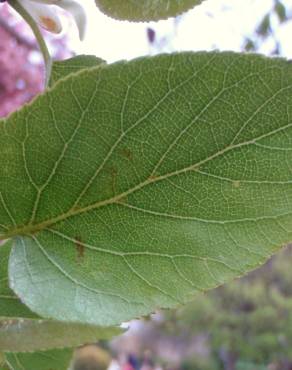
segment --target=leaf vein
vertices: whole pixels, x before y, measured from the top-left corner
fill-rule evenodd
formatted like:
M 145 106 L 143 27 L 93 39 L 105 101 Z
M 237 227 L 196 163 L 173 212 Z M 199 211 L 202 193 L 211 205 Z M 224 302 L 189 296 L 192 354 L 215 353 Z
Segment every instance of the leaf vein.
M 124 255 L 123 258 L 123 259 L 130 270 L 135 275 L 145 284 L 152 288 L 153 289 L 158 291 L 175 302 L 179 301 L 175 297 L 170 294 L 166 292 L 158 286 L 153 284 L 147 279 L 140 274 L 132 265 Z M 181 301 L 180 303 L 182 303 Z

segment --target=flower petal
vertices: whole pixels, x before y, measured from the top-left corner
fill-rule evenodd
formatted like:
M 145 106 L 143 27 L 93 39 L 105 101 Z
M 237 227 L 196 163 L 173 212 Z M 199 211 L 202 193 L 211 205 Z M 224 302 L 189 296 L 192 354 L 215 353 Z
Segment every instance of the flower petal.
M 70 12 L 73 17 L 78 28 L 80 41 L 84 39 L 86 24 L 86 14 L 82 6 L 78 3 L 72 0 L 57 0 L 54 4 Z
M 38 4 L 29 0 L 19 0 L 23 6 L 31 15 L 37 22 L 37 23 L 45 29 L 53 33 L 60 33 L 62 29 L 62 26 L 59 18 L 57 14 L 49 5 L 43 4 Z

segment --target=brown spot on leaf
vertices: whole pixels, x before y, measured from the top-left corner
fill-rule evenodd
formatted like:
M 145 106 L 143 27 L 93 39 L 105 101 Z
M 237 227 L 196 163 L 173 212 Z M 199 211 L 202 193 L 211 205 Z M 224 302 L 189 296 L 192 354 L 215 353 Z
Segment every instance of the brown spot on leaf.
M 123 148 L 121 151 L 121 155 L 125 158 L 131 161 L 133 160 L 133 154 L 130 149 L 126 148 Z
M 85 247 L 81 240 L 81 238 L 77 236 L 76 238 L 75 236 L 75 245 L 77 253 L 77 262 L 82 262 L 83 258 L 84 260 L 85 251 Z
M 107 183 L 106 189 L 109 194 L 109 196 L 115 196 L 116 192 L 117 178 L 118 172 L 116 168 L 114 167 L 108 167 L 105 169 L 106 175 L 106 185 Z
M 115 194 L 116 194 L 116 190 L 117 174 L 117 170 L 115 168 L 111 168 L 111 179 L 112 193 Z
M 72 211 L 74 212 L 78 212 L 77 211 L 83 208 L 81 207 L 79 207 L 81 206 L 77 204 L 76 206 L 72 207 Z
M 236 180 L 237 181 L 233 181 L 233 185 L 235 188 L 239 188 L 240 186 L 240 181 Z
M 121 197 L 118 201 L 118 203 L 122 203 L 123 204 L 127 203 L 127 196 L 123 196 L 125 197 Z
M 200 170 L 200 166 L 198 165 L 194 165 L 192 169 L 194 171 L 199 171 Z

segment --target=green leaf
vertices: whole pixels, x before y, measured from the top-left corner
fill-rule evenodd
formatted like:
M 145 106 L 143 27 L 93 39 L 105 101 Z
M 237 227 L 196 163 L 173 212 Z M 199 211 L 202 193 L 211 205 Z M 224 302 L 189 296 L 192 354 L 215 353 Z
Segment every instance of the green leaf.
M 183 53 L 140 59 L 86 70 L 61 81 L 49 92 L 0 123 L 0 234 L 4 238 L 14 237 L 15 241 L 9 261 L 10 283 L 15 292 L 31 309 L 44 317 L 109 325 L 150 313 L 160 307 L 172 307 L 191 300 L 195 293 L 213 288 L 260 265 L 282 245 L 292 239 L 292 64 L 282 59 L 227 53 Z
M 5 357 L 8 364 L 11 370 L 67 370 L 70 364 L 72 356 L 72 349 L 63 349 L 61 350 L 57 350 L 43 351 L 32 353 L 6 353 Z
M 105 61 L 92 55 L 81 55 L 74 57 L 61 61 L 55 61 L 53 64 L 50 81 L 49 82 L 49 87 L 52 87 L 56 82 L 62 78 L 64 78 L 70 74 L 78 72 L 83 69 L 88 68 L 95 67 L 105 63 Z
M 276 1 L 274 7 L 275 12 L 279 19 L 279 20 L 281 23 L 286 21 L 288 19 L 287 15 L 286 8 L 281 1 L 277 0 Z
M 118 328 L 104 328 L 91 325 L 43 320 L 27 319 L 2 319 L 0 322 L 0 352 L 31 352 L 39 350 L 45 350 L 68 347 L 74 347 L 82 344 L 95 342 L 100 339 L 109 339 L 122 333 L 122 329 Z
M 95 0 L 97 5 L 102 12 L 111 17 L 122 20 L 139 21 L 148 21 L 165 19 L 176 16 L 183 13 L 204 1 L 205 0 L 122 0 Z
M 4 245 L 0 245 L 0 299 L 0 317 L 23 317 L 30 318 L 37 317 L 37 315 L 30 311 L 20 300 L 9 287 L 8 282 L 8 261 L 10 253 L 12 246 L 12 241 L 7 241 Z
M 1 283 L 0 290 L 0 351 L 14 351 L 18 352 L 25 351 L 34 351 L 40 349 L 48 349 L 60 347 L 70 347 L 90 342 L 94 342 L 100 339 L 109 339 L 114 336 L 122 334 L 122 330 L 118 328 L 106 328 L 70 323 L 52 321 L 36 320 L 27 320 L 22 318 L 36 318 L 37 316 L 32 312 L 18 299 L 14 293 L 8 286 L 7 281 L 8 281 L 7 270 L 8 257 L 13 243 L 10 241 L 0 246 L 0 279 Z M 15 319 L 7 319 L 12 316 Z

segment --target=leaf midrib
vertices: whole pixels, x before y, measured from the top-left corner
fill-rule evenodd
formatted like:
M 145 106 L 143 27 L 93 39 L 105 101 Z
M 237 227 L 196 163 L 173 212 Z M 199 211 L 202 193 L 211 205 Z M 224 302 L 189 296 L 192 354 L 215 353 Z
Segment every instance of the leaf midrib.
M 234 145 L 230 145 L 206 158 L 196 163 L 178 170 L 155 177 L 151 176 L 144 181 L 129 189 L 111 198 L 81 207 L 73 209 L 72 208 L 68 211 L 58 216 L 41 222 L 36 224 L 31 224 L 18 227 L 11 230 L 4 234 L 0 235 L 0 240 L 5 240 L 17 236 L 28 236 L 33 235 L 42 230 L 74 216 L 100 208 L 112 204 L 124 204 L 123 199 L 135 192 L 147 186 L 190 171 L 195 171 L 202 165 L 216 158 L 221 156 L 230 151 L 238 148 L 256 143 L 256 141 L 263 139 L 288 128 L 292 127 L 292 122 L 288 123 L 288 124 L 277 129 L 250 140 L 245 141 Z M 213 220 L 205 220 L 209 222 Z

